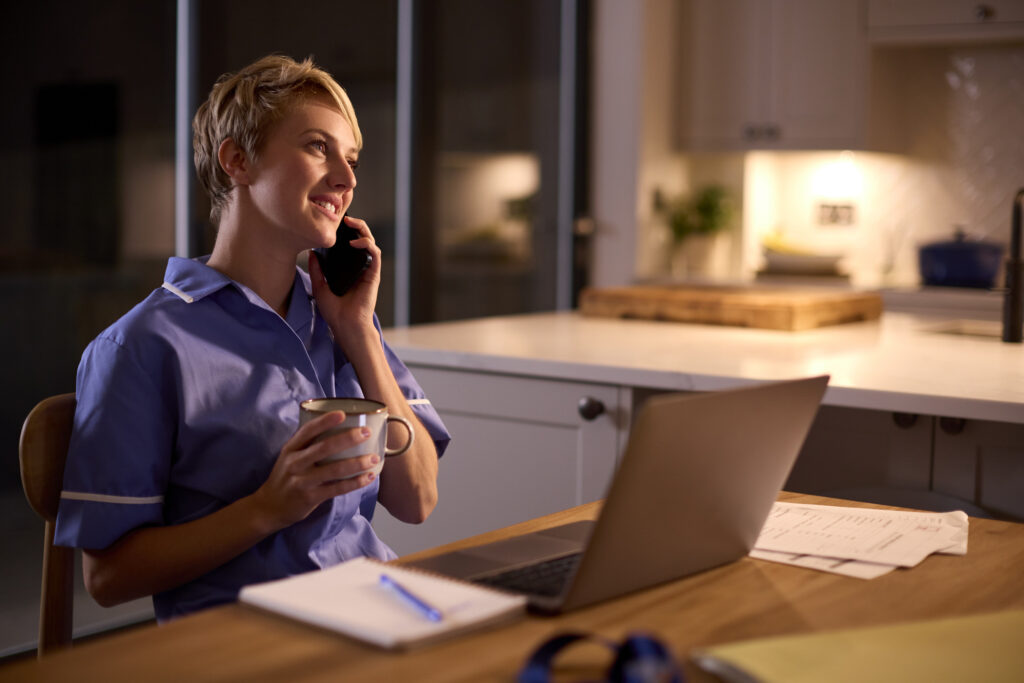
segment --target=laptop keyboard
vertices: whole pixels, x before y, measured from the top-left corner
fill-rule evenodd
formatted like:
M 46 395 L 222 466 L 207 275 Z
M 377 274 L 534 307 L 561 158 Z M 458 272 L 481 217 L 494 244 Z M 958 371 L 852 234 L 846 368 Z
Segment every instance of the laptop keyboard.
M 577 553 L 509 570 L 496 574 L 472 579 L 474 582 L 512 592 L 531 594 L 548 597 L 559 595 L 575 571 L 583 553 Z

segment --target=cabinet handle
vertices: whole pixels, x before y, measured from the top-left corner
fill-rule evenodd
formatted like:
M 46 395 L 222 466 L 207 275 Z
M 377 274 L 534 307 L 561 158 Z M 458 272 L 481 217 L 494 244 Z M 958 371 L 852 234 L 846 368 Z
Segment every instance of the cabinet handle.
M 958 435 L 964 431 L 966 424 L 966 420 L 961 418 L 956 418 L 942 417 L 939 421 L 940 430 L 949 435 Z
M 764 124 L 760 125 L 746 125 L 741 132 L 745 141 L 778 141 L 781 136 L 781 128 L 776 124 Z
M 908 429 L 914 426 L 918 419 L 918 415 L 912 413 L 894 412 L 892 415 L 894 423 L 901 429 Z
M 591 397 L 582 397 L 578 403 L 578 413 L 585 421 L 592 421 L 605 412 L 606 408 L 602 401 Z
M 996 13 L 994 8 L 992 6 L 984 4 L 979 4 L 975 6 L 975 16 L 978 21 L 987 21 L 993 19 Z

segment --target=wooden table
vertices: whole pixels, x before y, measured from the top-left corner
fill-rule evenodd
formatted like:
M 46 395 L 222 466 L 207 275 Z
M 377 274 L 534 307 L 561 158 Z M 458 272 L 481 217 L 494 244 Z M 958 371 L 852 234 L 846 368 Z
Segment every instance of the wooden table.
M 521 621 L 407 653 L 385 651 L 239 604 L 191 615 L 164 626 L 148 626 L 81 645 L 39 661 L 22 661 L 0 668 L 0 681 L 313 681 L 512 681 L 522 662 L 539 642 L 564 630 L 586 630 L 617 639 L 632 631 L 650 631 L 665 640 L 682 660 L 692 648 L 749 638 L 991 612 L 1024 606 L 1024 524 L 971 518 L 967 556 L 933 555 L 913 570 L 898 570 L 870 582 L 747 558 L 710 571 L 559 617 L 528 616 Z M 599 504 L 593 503 L 404 558 L 408 559 L 577 519 L 594 518 Z M 571 678 L 597 678 L 610 662 L 606 650 L 588 645 L 568 650 L 559 660 L 559 671 L 571 671 Z M 877 506 L 783 493 L 780 500 L 871 507 Z M 690 680 L 706 680 L 688 664 Z

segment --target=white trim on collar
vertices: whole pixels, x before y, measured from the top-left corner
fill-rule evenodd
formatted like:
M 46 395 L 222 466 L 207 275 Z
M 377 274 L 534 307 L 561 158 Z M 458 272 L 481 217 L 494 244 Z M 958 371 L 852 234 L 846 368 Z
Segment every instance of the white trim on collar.
M 177 296 L 187 303 L 194 303 L 194 298 L 172 284 L 165 281 L 161 284 L 163 288 L 169 291 Z

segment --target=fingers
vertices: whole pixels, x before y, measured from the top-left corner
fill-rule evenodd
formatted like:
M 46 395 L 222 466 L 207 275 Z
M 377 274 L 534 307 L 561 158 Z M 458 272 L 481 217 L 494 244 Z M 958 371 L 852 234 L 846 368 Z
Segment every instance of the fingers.
M 381 461 L 378 453 L 366 453 L 367 447 L 353 452 L 360 455 L 342 453 L 367 441 L 369 437 L 369 430 L 362 428 L 352 428 L 337 432 L 312 443 L 303 450 L 300 462 L 311 466 L 316 465 L 318 469 L 327 471 L 326 479 L 348 476 L 375 466 Z
M 351 245 L 360 248 L 368 249 L 375 258 L 375 260 L 379 260 L 381 252 L 367 223 L 361 219 L 346 216 L 344 219 L 346 225 L 356 230 L 360 235 L 360 237 L 350 242 Z
M 336 411 L 318 417 L 299 427 L 282 449 L 267 479 L 253 495 L 266 517 L 278 529 L 305 518 L 316 506 L 333 497 L 351 492 L 371 484 L 377 477 L 371 470 L 379 466 L 382 457 L 373 453 L 333 461 L 326 459 L 367 441 L 370 434 L 363 428 L 337 429 L 345 417 L 344 412 Z
M 380 462 L 380 456 L 376 454 L 369 454 L 335 460 L 328 460 L 334 455 L 367 441 L 370 437 L 370 431 L 364 427 L 354 427 L 350 429 L 341 429 L 333 433 L 328 433 L 335 428 L 346 418 L 343 411 L 335 411 L 318 417 L 301 426 L 283 448 L 283 452 L 288 453 L 289 465 L 303 470 L 319 464 L 315 477 L 320 483 L 348 477 L 372 468 Z
M 345 224 L 349 227 L 355 229 L 360 235 L 357 241 L 364 239 L 369 239 L 370 243 L 373 243 L 374 239 L 367 223 L 361 219 L 346 215 L 344 218 Z M 353 245 L 356 246 L 365 246 L 363 245 Z
M 334 484 L 343 481 L 355 484 L 352 488 L 360 488 L 372 482 L 377 477 L 374 472 L 369 471 L 379 464 L 380 458 L 375 454 L 361 456 L 323 463 L 315 468 L 315 476 L 319 484 Z
M 284 445 L 281 452 L 296 452 L 305 448 L 316 438 L 328 430 L 338 426 L 346 417 L 344 411 L 333 411 L 317 417 L 302 425 Z
M 325 500 L 349 493 L 369 485 L 376 479 L 376 475 L 371 472 L 367 472 L 358 476 L 347 479 L 334 480 L 327 482 L 318 488 L 323 495 L 323 499 Z

